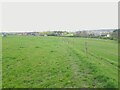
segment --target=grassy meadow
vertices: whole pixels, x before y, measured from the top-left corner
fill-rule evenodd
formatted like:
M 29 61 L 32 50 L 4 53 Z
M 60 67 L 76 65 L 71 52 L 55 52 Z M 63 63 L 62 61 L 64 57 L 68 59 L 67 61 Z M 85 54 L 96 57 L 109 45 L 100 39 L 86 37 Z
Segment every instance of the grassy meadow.
M 2 40 L 2 79 L 3 79 L 2 83 L 2 87 L 5 88 L 58 88 L 90 88 L 117 88 L 118 86 L 118 67 L 117 69 L 118 63 L 118 45 L 116 41 L 112 40 L 106 40 L 90 38 L 86 38 L 60 37 L 55 37 L 49 36 L 45 37 L 41 36 L 18 36 L 10 35 L 12 36 L 3 37 Z

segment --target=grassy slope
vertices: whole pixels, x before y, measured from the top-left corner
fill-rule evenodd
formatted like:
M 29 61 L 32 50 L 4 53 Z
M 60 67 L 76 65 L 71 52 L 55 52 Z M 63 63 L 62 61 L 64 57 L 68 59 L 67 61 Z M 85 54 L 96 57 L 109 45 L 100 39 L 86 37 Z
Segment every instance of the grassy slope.
M 117 53 L 117 44 L 115 41 L 105 40 L 90 39 L 78 38 L 53 37 L 43 37 L 23 36 L 11 36 L 3 38 L 3 87 L 55 87 L 95 87 L 99 88 L 104 87 L 117 87 L 118 76 L 117 65 L 118 56 Z M 87 42 L 88 46 L 87 56 L 86 57 L 85 48 L 85 42 Z

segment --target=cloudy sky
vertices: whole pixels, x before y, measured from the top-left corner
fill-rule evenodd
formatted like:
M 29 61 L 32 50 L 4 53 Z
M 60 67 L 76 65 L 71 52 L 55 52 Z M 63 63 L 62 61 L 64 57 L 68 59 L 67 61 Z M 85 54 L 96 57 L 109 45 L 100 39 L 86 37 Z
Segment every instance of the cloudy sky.
M 118 9 L 117 2 L 15 2 L 9 2 L 5 3 L 2 3 L 2 31 L 41 31 L 60 30 L 74 31 L 83 30 L 87 30 L 106 29 L 111 29 L 118 28 Z

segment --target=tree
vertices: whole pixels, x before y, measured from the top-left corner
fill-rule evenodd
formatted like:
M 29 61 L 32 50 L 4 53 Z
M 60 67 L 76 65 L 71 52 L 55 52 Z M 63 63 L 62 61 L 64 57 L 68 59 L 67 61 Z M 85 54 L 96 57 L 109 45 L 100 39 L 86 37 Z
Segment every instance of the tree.
M 113 31 L 111 35 L 111 38 L 112 36 L 114 40 L 117 40 L 118 38 L 118 30 L 117 29 Z

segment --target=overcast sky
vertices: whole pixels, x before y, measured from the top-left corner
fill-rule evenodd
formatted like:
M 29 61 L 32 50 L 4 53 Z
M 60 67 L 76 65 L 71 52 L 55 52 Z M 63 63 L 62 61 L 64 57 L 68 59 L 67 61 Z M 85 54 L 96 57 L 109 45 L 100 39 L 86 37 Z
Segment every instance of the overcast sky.
M 2 31 L 41 31 L 60 30 L 74 31 L 83 30 L 87 30 L 106 29 L 111 29 L 118 28 L 118 9 L 117 2 L 55 2 L 31 2 L 19 2 L 17 3 L 13 2 L 9 3 L 8 2 L 2 4 Z

